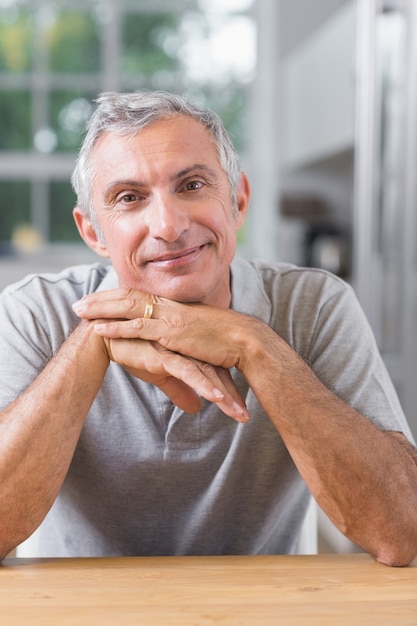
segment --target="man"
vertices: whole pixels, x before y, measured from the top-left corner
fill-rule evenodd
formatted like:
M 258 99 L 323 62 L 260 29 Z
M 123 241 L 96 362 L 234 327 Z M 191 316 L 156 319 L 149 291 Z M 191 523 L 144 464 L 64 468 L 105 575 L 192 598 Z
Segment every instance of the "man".
M 100 96 L 72 179 L 78 198 L 74 216 L 83 241 L 111 264 L 75 267 L 56 275 L 32 276 L 5 290 L 1 297 L 0 327 L 1 369 L 0 478 L 1 552 L 2 558 L 41 524 L 41 555 L 253 554 L 296 551 L 301 526 L 311 493 L 340 530 L 380 561 L 392 565 L 406 565 L 417 555 L 417 459 L 411 435 L 370 330 L 348 284 L 323 271 L 235 258 L 236 234 L 248 211 L 250 189 L 229 139 L 217 116 L 170 94 L 109 94 Z

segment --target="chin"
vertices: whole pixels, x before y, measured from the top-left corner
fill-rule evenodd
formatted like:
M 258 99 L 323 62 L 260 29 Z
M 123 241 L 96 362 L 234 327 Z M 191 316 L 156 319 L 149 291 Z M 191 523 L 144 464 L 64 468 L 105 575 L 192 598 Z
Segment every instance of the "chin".
M 156 276 L 152 279 L 141 280 L 136 277 L 131 276 L 129 281 L 125 285 L 153 295 L 166 298 L 175 301 L 183 303 L 195 303 L 210 304 L 224 306 L 224 302 L 219 300 L 228 299 L 223 292 L 221 280 L 213 286 L 213 279 L 209 283 L 202 274 L 193 276 L 192 275 L 184 276 Z
M 199 286 L 186 284 L 180 285 L 181 281 L 177 281 L 173 278 L 165 281 L 139 281 L 130 276 L 130 280 L 119 281 L 120 286 L 124 286 L 157 296 L 166 298 L 177 302 L 190 303 L 203 302 L 209 295 L 206 289 L 202 289 L 201 281 Z
M 168 299 L 183 303 L 206 303 L 209 299 L 209 294 L 205 291 L 198 290 L 178 289 L 169 289 L 164 292 L 161 292 L 157 294 Z

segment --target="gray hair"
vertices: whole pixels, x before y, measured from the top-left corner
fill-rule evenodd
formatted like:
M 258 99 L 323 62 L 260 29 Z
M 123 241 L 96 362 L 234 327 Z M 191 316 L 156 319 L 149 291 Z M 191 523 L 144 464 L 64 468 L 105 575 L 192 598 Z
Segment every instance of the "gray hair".
M 152 123 L 179 115 L 188 116 L 198 121 L 209 131 L 218 154 L 219 162 L 228 179 L 234 215 L 237 211 L 237 192 L 241 171 L 239 159 L 230 137 L 218 115 L 209 109 L 200 109 L 181 96 L 165 92 L 140 92 L 124 93 L 109 92 L 101 94 L 97 100 L 98 105 L 87 124 L 87 131 L 75 167 L 71 180 L 77 199 L 77 205 L 88 217 L 97 231 L 97 223 L 92 200 L 92 186 L 94 173 L 91 162 L 91 153 L 99 137 L 106 131 L 122 135 L 130 135 L 134 134 Z

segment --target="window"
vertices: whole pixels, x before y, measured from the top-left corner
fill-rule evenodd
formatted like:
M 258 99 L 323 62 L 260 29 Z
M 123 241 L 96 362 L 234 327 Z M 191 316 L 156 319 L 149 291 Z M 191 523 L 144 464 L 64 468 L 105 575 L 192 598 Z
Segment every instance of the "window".
M 255 68 L 255 26 L 250 14 L 251 0 L 39 0 L 0 0 L 0 242 L 12 242 L 16 233 L 29 226 L 48 242 L 69 242 L 79 240 L 70 214 L 75 200 L 69 181 L 85 123 L 93 110 L 95 97 L 102 91 L 113 90 L 121 91 L 163 89 L 186 94 L 199 104 L 207 104 L 218 112 L 228 127 L 239 150 L 243 151 L 247 93 Z M 229 46 L 232 38 L 237 45 Z

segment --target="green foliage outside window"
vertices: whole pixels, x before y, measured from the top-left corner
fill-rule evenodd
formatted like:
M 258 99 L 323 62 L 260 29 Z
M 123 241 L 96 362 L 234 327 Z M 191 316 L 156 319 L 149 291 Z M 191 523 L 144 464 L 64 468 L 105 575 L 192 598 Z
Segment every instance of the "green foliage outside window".
M 27 163 L 32 158 L 36 175 L 26 171 L 27 180 L 18 182 L 3 180 L 0 167 L 0 241 L 10 240 L 17 225 L 43 215 L 34 229 L 42 229 L 45 223 L 49 224 L 48 232 L 42 234 L 54 241 L 80 241 L 72 217 L 74 198 L 69 181 L 71 170 L 68 165 L 68 181 L 63 181 L 61 172 L 54 174 L 40 168 L 40 155 L 46 166 L 55 158 L 65 158 L 70 162 L 79 149 L 86 121 L 93 110 L 94 100 L 101 90 L 167 89 L 188 94 L 195 102 L 215 109 L 225 122 L 239 151 L 244 148 L 242 139 L 245 135 L 245 85 L 232 79 L 217 83 L 217 74 L 205 79 L 203 71 L 196 79 L 187 76 L 186 61 L 195 58 L 198 75 L 200 56 L 184 53 L 183 45 L 188 31 L 196 36 L 195 25 L 200 26 L 203 39 L 208 33 L 202 12 L 200 17 L 197 0 L 187 2 L 187 11 L 176 10 L 168 1 L 165 10 L 152 11 L 151 6 L 123 0 L 109 0 L 105 7 L 95 0 L 9 0 L 3 5 L 0 0 L 0 158 L 7 158 L 8 152 L 24 155 Z M 112 14 L 102 12 L 113 7 L 121 18 L 112 32 L 115 54 L 108 68 L 109 55 L 104 54 L 108 34 L 114 25 Z M 45 206 L 30 207 L 37 195 L 30 190 L 37 179 L 49 189 Z M 184 30 L 186 22 L 190 31 Z
M 126 14 L 123 20 L 123 48 L 121 66 L 121 71 L 130 74 L 144 74 L 148 76 L 161 71 L 171 71 L 177 69 L 178 61 L 163 49 L 163 40 L 178 28 L 179 16 L 172 14 Z
M 57 90 L 50 93 L 50 125 L 56 136 L 56 152 L 78 152 L 80 147 L 86 120 L 93 110 L 93 98 L 95 94 L 82 91 L 70 90 Z
M 91 73 L 100 71 L 100 44 L 97 23 L 91 14 L 72 11 L 62 11 L 46 31 L 49 53 L 49 68 L 51 72 Z
M 0 150 L 28 150 L 31 146 L 31 99 L 29 91 L 5 90 L 0 92 Z
M 65 181 L 55 181 L 50 184 L 49 193 L 49 197 L 51 210 L 50 217 L 50 239 L 52 242 L 65 241 L 72 241 L 77 243 L 81 241 L 80 236 L 74 222 L 72 215 L 72 211 L 75 205 L 76 201 L 75 195 L 69 182 Z
M 29 181 L 0 181 L 0 243 L 11 240 L 15 229 L 18 225 L 30 223 L 30 185 Z
M 0 72 L 7 72 L 19 74 L 30 71 L 33 65 L 33 24 L 34 16 L 32 12 L 13 9 L 6 9 L 4 8 L 0 10 Z

